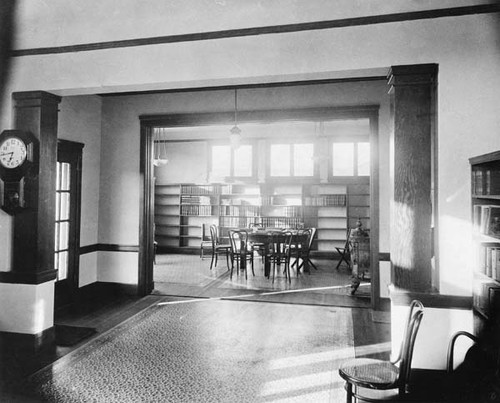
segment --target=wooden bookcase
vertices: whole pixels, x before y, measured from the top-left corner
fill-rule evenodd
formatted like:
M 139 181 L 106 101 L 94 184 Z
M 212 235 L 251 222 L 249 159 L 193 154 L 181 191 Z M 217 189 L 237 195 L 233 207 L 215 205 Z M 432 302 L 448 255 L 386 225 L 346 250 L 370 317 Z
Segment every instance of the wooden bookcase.
M 218 224 L 222 241 L 227 241 L 228 231 L 233 228 L 246 228 L 252 223 L 262 224 L 266 227 L 287 228 L 317 227 L 318 231 L 313 249 L 319 252 L 334 253 L 336 247 L 344 247 L 348 225 L 354 226 L 358 218 L 362 218 L 364 226 L 369 228 L 369 194 L 365 196 L 366 186 L 357 184 L 323 184 L 268 183 L 258 184 L 155 184 L 155 238 L 161 251 L 176 251 L 200 248 L 202 224 Z M 348 193 L 352 188 L 353 194 Z
M 495 337 L 499 336 L 500 322 L 500 151 L 470 158 L 471 170 L 472 218 L 472 226 L 475 257 L 474 272 L 473 305 L 475 320 L 475 326 L 477 334 Z

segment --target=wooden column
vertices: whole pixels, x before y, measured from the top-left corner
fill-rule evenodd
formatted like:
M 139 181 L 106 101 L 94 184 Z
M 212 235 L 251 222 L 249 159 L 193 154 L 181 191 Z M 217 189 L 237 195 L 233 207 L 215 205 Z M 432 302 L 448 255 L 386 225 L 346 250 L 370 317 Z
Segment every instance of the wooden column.
M 404 290 L 424 292 L 432 291 L 432 217 L 432 194 L 434 163 L 434 132 L 436 79 L 438 69 L 435 64 L 405 66 L 392 66 L 388 76 L 390 88 L 394 138 L 394 200 L 391 221 L 391 257 L 392 279 L 395 286 Z
M 1 281 L 22 284 L 39 284 L 56 279 L 56 271 L 54 267 L 54 237 L 57 141 L 58 106 L 61 98 L 45 92 L 37 91 L 35 92 L 19 92 L 13 94 L 15 113 L 15 128 L 31 132 L 38 140 L 38 147 L 35 147 L 33 168 L 25 175 L 25 193 L 27 208 L 14 216 L 13 266 L 11 272 L 2 273 Z

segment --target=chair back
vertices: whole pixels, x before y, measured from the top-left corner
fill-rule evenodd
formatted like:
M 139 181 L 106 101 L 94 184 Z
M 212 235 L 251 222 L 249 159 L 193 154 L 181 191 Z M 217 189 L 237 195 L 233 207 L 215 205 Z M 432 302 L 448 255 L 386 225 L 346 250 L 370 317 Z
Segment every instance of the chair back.
M 422 303 L 415 299 L 410 305 L 409 313 L 406 324 L 399 354 L 396 361 L 399 361 L 399 377 L 398 382 L 400 386 L 406 388 L 409 381 L 411 369 L 411 364 L 415 342 L 422 318 L 424 308 Z
M 210 236 L 212 243 L 212 247 L 215 248 L 215 246 L 219 243 L 218 236 L 218 232 L 217 227 L 215 224 L 211 224 L 213 225 L 210 225 Z
M 312 227 L 307 230 L 308 232 L 309 230 L 309 235 L 307 241 L 307 246 L 306 244 L 307 250 L 307 254 L 311 250 L 317 230 L 317 228 L 313 227 Z
M 293 235 L 290 231 L 284 231 L 280 233 L 272 232 L 268 234 L 269 239 L 268 246 L 269 247 L 268 251 L 271 256 L 279 258 L 285 258 L 290 256 L 291 250 L 291 246 Z
M 205 223 L 204 222 L 201 226 L 201 241 L 211 241 L 211 235 L 209 229 L 209 225 Z
M 230 240 L 231 250 L 233 254 L 240 254 L 247 251 L 248 241 L 248 235 L 247 231 L 241 230 L 229 230 L 229 236 Z

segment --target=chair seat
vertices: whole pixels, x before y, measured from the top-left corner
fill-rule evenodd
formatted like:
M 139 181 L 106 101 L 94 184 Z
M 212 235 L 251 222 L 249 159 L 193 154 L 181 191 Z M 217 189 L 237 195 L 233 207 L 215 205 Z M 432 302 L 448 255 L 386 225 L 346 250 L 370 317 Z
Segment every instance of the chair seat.
M 350 360 L 342 364 L 339 370 L 339 374 L 347 381 L 358 386 L 367 387 L 375 389 L 389 389 L 394 387 L 398 379 L 399 373 L 399 368 L 390 362 L 374 359 L 361 358 Z
M 231 246 L 228 244 L 220 244 L 215 246 L 216 250 L 230 250 Z

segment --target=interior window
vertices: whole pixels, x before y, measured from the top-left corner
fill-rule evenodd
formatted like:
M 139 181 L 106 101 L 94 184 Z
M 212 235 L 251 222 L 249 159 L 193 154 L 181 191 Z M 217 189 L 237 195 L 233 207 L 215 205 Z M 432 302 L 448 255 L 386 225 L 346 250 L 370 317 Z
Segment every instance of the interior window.
M 334 142 L 332 145 L 332 172 L 333 176 L 370 176 L 370 146 L 369 142 Z
M 272 144 L 270 150 L 270 176 L 291 176 L 290 155 L 290 144 Z
M 242 145 L 234 150 L 234 171 L 232 176 L 241 177 L 252 177 L 252 145 Z
M 314 176 L 314 160 L 313 162 L 314 146 L 312 143 L 300 143 L 298 144 L 271 144 L 270 151 L 270 176 L 278 177 L 293 176 Z
M 251 177 L 253 173 L 253 149 L 252 145 L 242 145 L 235 149 L 228 145 L 213 145 L 212 148 L 211 169 L 213 177 L 222 179 L 226 177 Z
M 334 142 L 333 145 L 332 163 L 333 167 L 333 176 L 354 176 L 354 143 L 340 143 Z
M 212 175 L 217 178 L 221 178 L 225 177 L 230 176 L 231 156 L 230 150 L 230 146 L 226 145 L 213 145 L 212 148 L 212 156 L 211 160 L 212 166 Z

